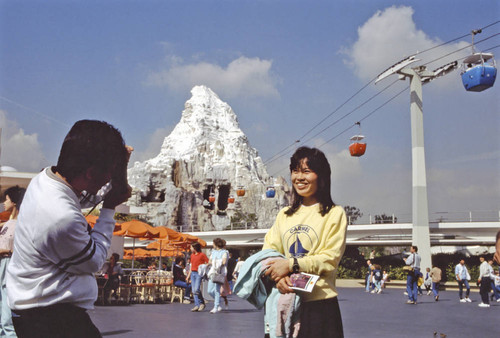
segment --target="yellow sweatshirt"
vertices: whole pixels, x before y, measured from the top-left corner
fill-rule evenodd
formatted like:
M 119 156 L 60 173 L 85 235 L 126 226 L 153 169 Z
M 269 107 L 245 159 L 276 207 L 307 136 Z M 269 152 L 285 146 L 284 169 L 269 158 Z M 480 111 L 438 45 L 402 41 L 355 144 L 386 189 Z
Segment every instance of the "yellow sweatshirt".
M 321 216 L 319 203 L 312 206 L 301 206 L 291 217 L 284 214 L 288 207 L 284 208 L 279 212 L 274 225 L 268 232 L 265 237 L 263 249 L 273 249 L 285 255 L 289 260 L 289 267 L 291 272 L 293 263 L 293 256 L 297 257 L 301 272 L 315 274 L 321 276 L 311 293 L 303 292 L 303 301 L 313 301 L 336 297 L 338 294 L 335 287 L 336 273 L 338 266 L 345 249 L 347 224 L 345 212 L 341 206 L 334 206 L 325 216 Z

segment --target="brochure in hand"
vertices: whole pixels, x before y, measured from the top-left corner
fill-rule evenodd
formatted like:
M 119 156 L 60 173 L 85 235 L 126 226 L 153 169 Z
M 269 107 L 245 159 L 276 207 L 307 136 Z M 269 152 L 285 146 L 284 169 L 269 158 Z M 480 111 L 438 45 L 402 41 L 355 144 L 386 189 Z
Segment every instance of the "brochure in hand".
M 305 273 L 295 273 L 290 276 L 292 283 L 293 284 L 291 288 L 295 290 L 303 291 L 307 292 L 311 292 L 319 277 L 320 276 L 316 275 Z

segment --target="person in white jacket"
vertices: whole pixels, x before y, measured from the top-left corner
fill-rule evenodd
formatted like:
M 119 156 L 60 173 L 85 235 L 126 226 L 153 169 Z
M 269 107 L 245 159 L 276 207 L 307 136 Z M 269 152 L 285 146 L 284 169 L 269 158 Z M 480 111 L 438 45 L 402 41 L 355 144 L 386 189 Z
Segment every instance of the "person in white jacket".
M 27 189 L 19 215 L 15 234 L 13 255 L 7 270 L 7 291 L 15 329 L 19 337 L 101 337 L 100 333 L 85 310 L 92 309 L 97 296 L 97 286 L 94 275 L 104 264 L 110 244 L 115 222 L 113 218 L 115 207 L 129 198 L 131 190 L 124 177 L 131 148 L 126 146 L 119 131 L 105 122 L 84 120 L 75 123 L 64 140 L 56 166 L 47 168 L 33 178 Z M 85 193 L 94 195 L 111 180 L 112 189 L 104 196 L 103 205 L 99 219 L 92 230 L 81 213 L 81 200 Z
M 486 261 L 484 256 L 481 256 L 480 259 L 481 264 L 480 265 L 480 271 L 478 279 L 478 283 L 480 283 L 480 293 L 482 301 L 478 306 L 481 307 L 490 307 L 489 300 L 489 294 L 491 283 L 491 268 L 487 261 Z

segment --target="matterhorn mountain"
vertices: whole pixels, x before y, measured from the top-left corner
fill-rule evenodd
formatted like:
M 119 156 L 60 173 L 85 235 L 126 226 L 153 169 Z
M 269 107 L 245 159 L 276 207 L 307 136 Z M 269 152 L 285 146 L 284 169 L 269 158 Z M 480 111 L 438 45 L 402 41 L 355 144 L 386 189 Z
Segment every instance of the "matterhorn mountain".
M 137 162 L 128 171 L 129 184 L 133 187 L 132 197 L 127 204 L 137 207 L 144 207 L 146 220 L 155 225 L 163 225 L 183 231 L 198 231 L 223 230 L 233 228 L 267 228 L 271 226 L 279 209 L 288 203 L 289 187 L 283 178 L 273 178 L 269 176 L 263 163 L 256 150 L 250 146 L 248 139 L 239 127 L 236 115 L 228 104 L 224 102 L 207 86 L 196 86 L 191 90 L 192 96 L 186 103 L 180 121 L 171 133 L 165 138 L 159 154 L 155 158 L 142 162 Z

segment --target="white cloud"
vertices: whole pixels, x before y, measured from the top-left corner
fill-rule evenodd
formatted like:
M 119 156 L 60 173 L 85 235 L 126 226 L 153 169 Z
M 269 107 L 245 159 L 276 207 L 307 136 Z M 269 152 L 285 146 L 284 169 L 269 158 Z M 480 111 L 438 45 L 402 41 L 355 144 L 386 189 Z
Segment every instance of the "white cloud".
M 44 167 L 48 165 L 48 161 L 43 155 L 41 146 L 38 140 L 38 134 L 25 134 L 24 130 L 20 128 L 16 122 L 9 120 L 5 111 L 0 110 L 0 127 L 2 131 L 1 140 L 1 148 L 0 161 L 3 166 L 10 166 L 15 168 L 20 171 L 31 172 L 37 172 Z
M 205 62 L 199 62 L 191 64 L 184 64 L 181 58 L 174 56 L 168 56 L 166 60 L 168 67 L 162 70 L 150 73 L 146 82 L 147 84 L 157 86 L 166 86 L 171 90 L 181 92 L 189 91 L 194 85 L 205 85 L 211 88 L 221 96 L 229 99 L 237 97 L 279 97 L 279 93 L 276 87 L 279 81 L 271 72 L 272 61 L 255 58 L 240 57 L 232 61 L 224 68 L 216 64 Z
M 342 53 L 347 55 L 350 59 L 345 59 L 345 63 L 351 66 L 358 77 L 363 80 L 370 80 L 389 67 L 403 58 L 439 45 L 443 42 L 438 38 L 431 38 L 423 31 L 418 29 L 413 19 L 414 10 L 410 7 L 404 6 L 392 6 L 382 11 L 378 11 L 358 29 L 358 40 L 351 46 L 342 50 Z M 413 65 L 427 63 L 466 46 L 468 42 L 460 42 L 446 45 L 418 55 L 417 58 L 423 60 Z M 428 69 L 433 70 L 447 63 L 458 59 L 467 54 L 471 50 L 463 50 L 429 64 Z

